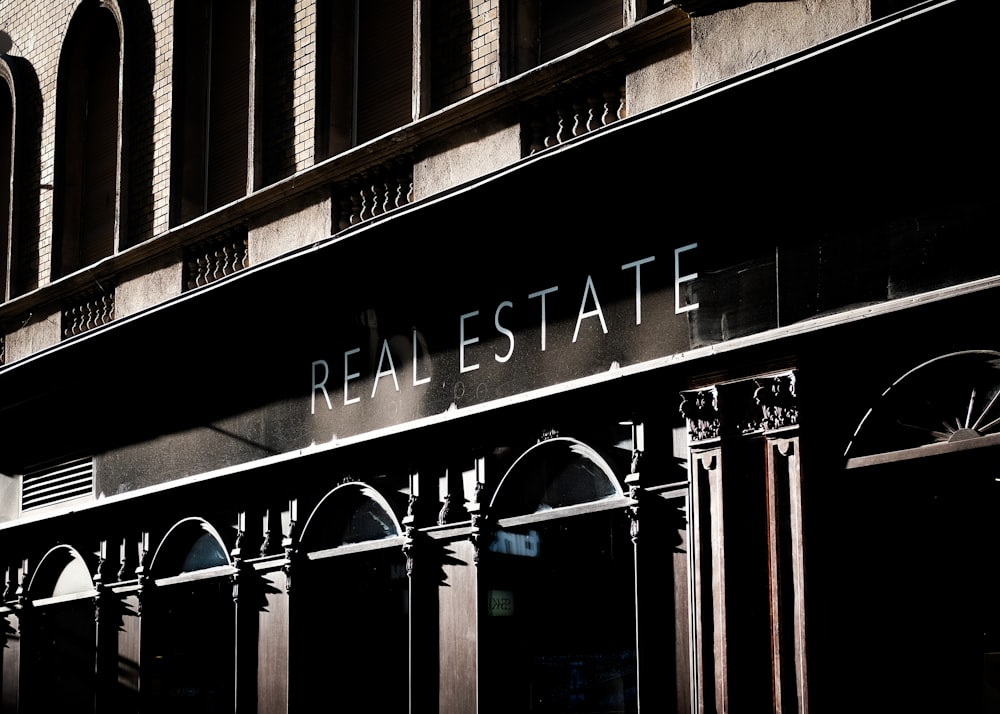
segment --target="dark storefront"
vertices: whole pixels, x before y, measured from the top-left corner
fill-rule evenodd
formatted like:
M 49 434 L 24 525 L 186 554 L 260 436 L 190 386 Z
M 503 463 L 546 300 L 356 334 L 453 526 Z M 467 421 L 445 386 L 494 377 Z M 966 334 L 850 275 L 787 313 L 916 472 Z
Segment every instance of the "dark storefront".
M 525 161 L 486 180 L 377 220 L 1 369 L 4 472 L 23 473 L 53 456 L 95 455 L 96 502 L 0 528 L 1 553 L 30 553 L 7 563 L 2 711 L 286 712 L 998 711 L 997 484 L 992 458 L 1000 429 L 1000 345 L 989 318 L 997 310 L 999 252 L 991 232 L 995 111 L 986 90 L 992 64 L 984 26 L 963 18 L 957 3 L 915 13 Z M 53 688 L 52 672 L 81 683 Z

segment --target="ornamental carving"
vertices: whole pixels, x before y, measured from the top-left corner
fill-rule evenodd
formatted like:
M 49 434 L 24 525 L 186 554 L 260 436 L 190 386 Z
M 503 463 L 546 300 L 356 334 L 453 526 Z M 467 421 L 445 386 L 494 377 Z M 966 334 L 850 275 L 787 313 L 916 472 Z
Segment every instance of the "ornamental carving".
M 769 378 L 762 378 L 755 380 L 758 386 L 754 393 L 754 400 L 761 410 L 760 429 L 764 431 L 769 431 L 798 425 L 798 409 L 795 377 L 794 372 Z
M 693 443 L 718 438 L 720 434 L 720 421 L 718 405 L 718 391 L 714 388 L 690 391 L 681 393 L 682 400 L 679 410 L 687 421 L 689 440 Z

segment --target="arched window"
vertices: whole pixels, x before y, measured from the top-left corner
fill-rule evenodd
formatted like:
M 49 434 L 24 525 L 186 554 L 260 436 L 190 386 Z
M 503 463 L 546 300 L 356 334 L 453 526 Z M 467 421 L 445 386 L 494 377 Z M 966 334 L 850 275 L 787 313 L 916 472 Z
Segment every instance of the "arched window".
M 0 250 L 0 273 L 5 277 L 0 296 L 0 301 L 10 298 L 11 275 L 9 271 L 13 261 L 13 232 L 14 141 L 16 122 L 13 78 L 6 62 L 0 59 Z
M 634 556 L 622 490 L 610 464 L 594 449 L 574 439 L 553 438 L 531 447 L 514 463 L 500 483 L 488 509 L 494 526 L 486 552 L 481 554 L 480 648 L 483 685 L 480 701 L 487 712 L 632 712 L 637 710 L 637 650 L 635 630 Z
M 167 534 L 156 551 L 148 569 L 154 585 L 143 597 L 143 622 L 141 654 L 141 695 L 145 705 L 143 711 L 160 713 L 215 714 L 234 711 L 235 614 L 230 576 L 234 573 L 225 545 L 217 531 L 201 518 L 188 518 L 177 523 Z
M 122 59 L 122 34 L 119 19 L 109 4 L 93 0 L 82 0 L 71 20 L 60 56 L 57 92 L 57 135 L 54 210 L 53 276 L 59 278 L 113 254 L 118 249 L 122 191 L 121 173 Z
M 830 536 L 823 551 L 828 574 L 825 593 L 834 606 L 824 609 L 830 658 L 849 663 L 858 690 L 877 691 L 868 701 L 878 709 L 937 711 L 994 711 L 1000 695 L 1000 611 L 996 603 L 1000 574 L 994 563 L 1000 544 L 997 514 L 1000 510 L 1000 482 L 996 466 L 1000 451 L 1000 350 L 967 350 L 937 356 L 905 372 L 877 397 L 857 427 L 846 453 L 845 506 L 819 515 L 831 519 L 814 530 Z M 878 681 L 926 681 L 928 685 L 895 692 L 879 691 Z
M 932 452 L 944 452 L 1000 444 L 1000 352 L 989 350 L 970 350 L 939 356 L 910 370 L 900 377 L 887 389 L 859 423 L 847 452 L 849 468 L 884 462 L 922 457 Z
M 175 0 L 171 202 L 172 222 L 178 225 L 246 195 L 248 190 L 251 16 L 250 3 L 245 0 Z
M 399 520 L 391 505 L 377 490 L 363 483 L 347 483 L 330 491 L 311 514 L 302 532 L 300 544 L 304 560 L 295 577 L 291 605 L 292 671 L 291 701 L 293 709 L 310 709 L 311 703 L 324 700 L 331 711 L 408 711 L 409 630 L 408 625 L 408 581 L 401 547 L 403 540 Z M 377 678 L 378 686 L 368 686 Z
M 89 568 L 80 553 L 72 547 L 63 545 L 52 549 L 42 558 L 27 587 L 27 596 L 33 607 L 27 617 L 22 619 L 22 651 L 23 684 L 21 692 L 23 711 L 34 713 L 84 711 L 92 708 L 95 694 L 95 618 L 94 599 L 96 593 Z

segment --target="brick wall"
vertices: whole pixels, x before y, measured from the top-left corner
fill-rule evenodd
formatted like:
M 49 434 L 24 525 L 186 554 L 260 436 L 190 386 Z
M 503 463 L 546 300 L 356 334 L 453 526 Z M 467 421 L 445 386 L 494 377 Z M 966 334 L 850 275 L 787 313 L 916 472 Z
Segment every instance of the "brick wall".
M 170 229 L 170 169 L 174 35 L 173 30 L 174 0 L 118 0 L 124 29 L 124 80 L 125 122 L 123 142 L 127 158 L 123 189 L 126 195 L 123 248 L 142 243 Z M 27 73 L 36 87 L 18 98 L 19 118 L 36 125 L 33 136 L 16 148 L 35 157 L 24 165 L 16 189 L 24 223 L 18 227 L 19 249 L 17 261 L 21 293 L 46 285 L 51 280 L 53 197 L 59 56 L 69 24 L 81 0 L 9 0 L 0 5 L 0 26 L 14 41 L 6 59 L 23 81 Z M 257 43 L 261 60 L 257 84 L 260 131 L 255 159 L 258 171 L 257 185 L 265 185 L 311 166 L 315 157 L 316 0 L 258 0 Z
M 433 108 L 440 108 L 498 83 L 500 78 L 499 47 L 500 43 L 499 24 L 499 0 L 444 0 L 432 4 L 431 31 L 431 91 Z

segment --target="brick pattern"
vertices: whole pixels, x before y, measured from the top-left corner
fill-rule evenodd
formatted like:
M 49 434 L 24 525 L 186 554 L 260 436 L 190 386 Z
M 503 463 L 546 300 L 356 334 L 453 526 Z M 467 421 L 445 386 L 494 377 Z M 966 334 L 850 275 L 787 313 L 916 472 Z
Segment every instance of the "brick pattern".
M 170 230 L 171 135 L 173 115 L 174 0 L 105 0 L 122 19 L 125 73 L 123 142 L 126 161 L 123 249 L 149 240 Z M 256 105 L 254 160 L 258 188 L 311 167 L 317 154 L 317 10 L 322 0 L 244 0 L 255 3 Z M 54 163 L 59 56 L 70 22 L 81 3 L 95 3 L 99 0 L 8 0 L 0 6 L 0 27 L 14 39 L 7 61 L 23 63 L 32 77 L 34 99 L 18 96 L 20 117 L 35 117 L 34 145 L 17 147 L 35 155 L 18 177 L 18 204 L 25 221 L 20 225 L 17 264 L 20 293 L 43 287 L 51 281 Z M 428 4 L 431 13 L 425 47 L 429 55 L 431 101 L 433 108 L 443 107 L 496 85 L 500 80 L 500 0 L 438 0 Z
M 292 145 L 295 172 L 309 167 L 315 161 L 316 145 L 317 61 L 317 8 L 315 0 L 297 0 L 295 7 L 294 22 L 294 59 L 293 98 L 292 108 L 294 128 L 294 135 Z M 324 3 L 330 0 L 317 0 Z
M 155 236 L 167 230 L 170 222 L 170 140 L 173 100 L 171 88 L 173 68 L 172 53 L 174 42 L 174 3 L 161 0 L 150 2 L 151 7 L 153 42 L 155 63 L 152 72 L 153 102 L 152 134 L 150 150 L 146 155 L 151 163 L 151 204 L 144 208 L 152 213 L 151 234 Z
M 126 203 L 123 248 L 149 240 L 170 228 L 171 127 L 174 36 L 173 30 L 174 0 L 116 0 L 124 24 L 125 64 L 125 111 L 124 144 L 128 163 L 125 176 Z M 263 51 L 257 85 L 261 132 L 257 146 L 258 185 L 267 184 L 309 167 L 315 157 L 316 0 L 257 0 L 258 46 Z M 37 78 L 37 137 L 34 147 L 19 147 L 39 154 L 20 177 L 19 192 L 34 194 L 26 201 L 31 210 L 22 212 L 29 222 L 19 230 L 20 243 L 17 264 L 22 292 L 47 285 L 51 278 L 55 126 L 58 67 L 63 40 L 78 5 L 95 0 L 9 0 L 0 6 L 0 26 L 14 41 L 8 57 L 30 69 Z M 22 102 L 20 116 L 31 116 Z
M 500 81 L 500 57 L 499 0 L 443 0 L 432 4 L 431 31 L 431 85 L 432 107 L 439 108 L 495 85 Z

